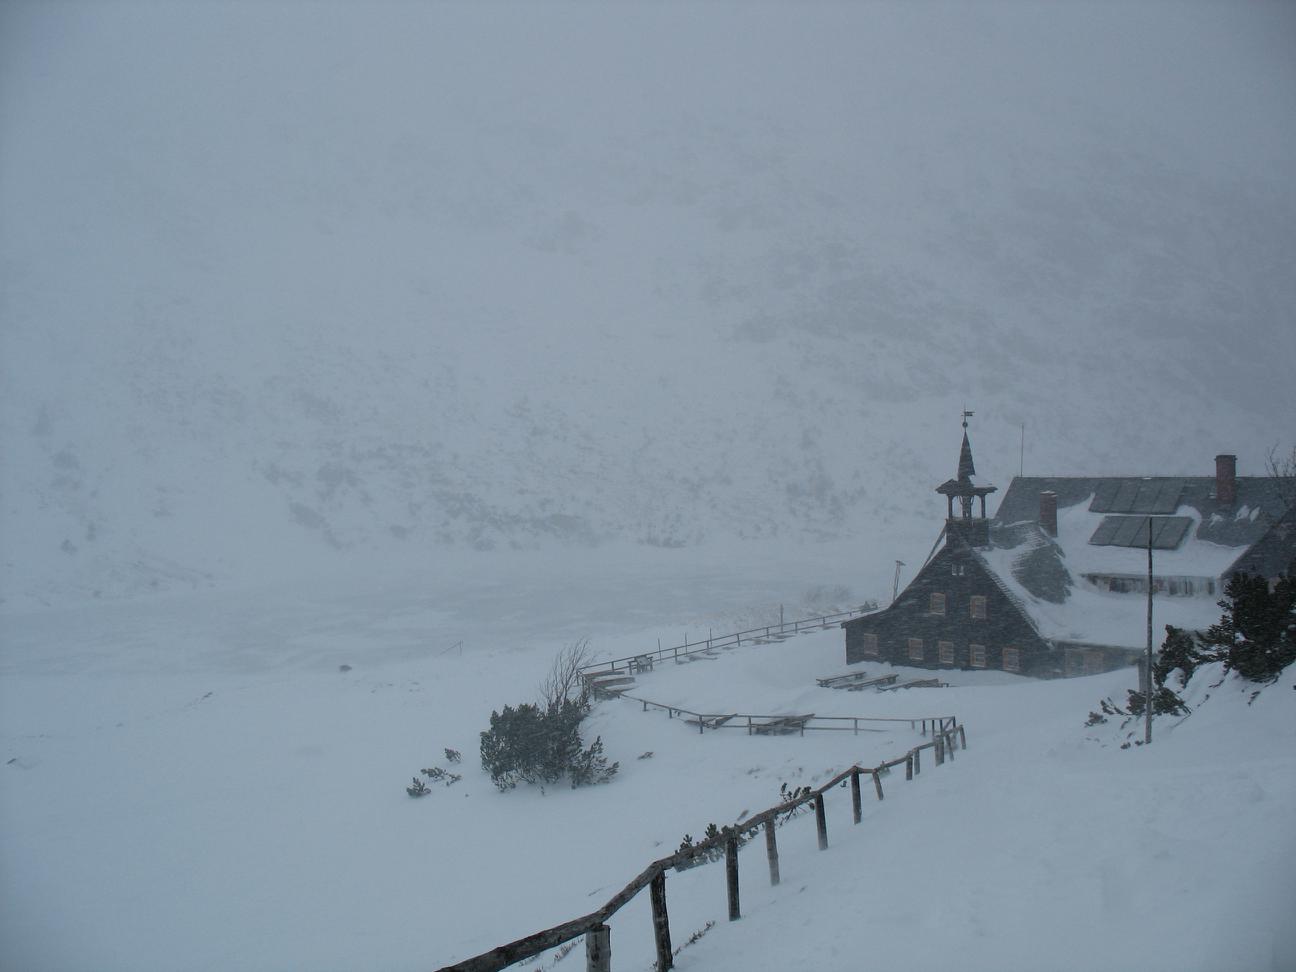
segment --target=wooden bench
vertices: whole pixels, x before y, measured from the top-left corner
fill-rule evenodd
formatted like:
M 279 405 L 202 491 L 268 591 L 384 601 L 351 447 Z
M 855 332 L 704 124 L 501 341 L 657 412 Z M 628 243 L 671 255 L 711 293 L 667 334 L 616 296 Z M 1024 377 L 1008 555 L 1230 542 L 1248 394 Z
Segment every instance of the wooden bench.
M 598 678 L 588 679 L 587 684 L 590 691 L 597 696 L 617 696 L 631 688 L 635 683 L 635 678 L 628 676 L 621 676 L 617 675 Z
M 916 687 L 948 687 L 948 683 L 943 682 L 938 678 L 929 678 L 912 680 L 907 682 L 884 687 L 879 685 L 878 691 L 891 691 L 903 689 L 908 689 Z
M 887 674 L 860 681 L 846 686 L 847 691 L 861 691 L 869 687 L 874 687 L 880 690 L 887 686 L 891 686 L 897 681 L 899 676 L 896 672 Z
M 717 660 L 718 656 L 715 649 L 706 649 L 701 651 L 691 653 L 676 660 L 677 664 L 686 664 L 706 660 Z
M 717 729 L 734 719 L 737 714 L 706 716 L 702 716 L 698 718 L 692 718 L 684 720 L 687 724 L 700 726 L 703 729 Z
M 751 724 L 751 731 L 755 734 L 788 734 L 799 731 L 804 734 L 806 724 L 814 717 L 814 713 L 802 715 L 791 715 L 774 717 L 765 722 Z
M 831 688 L 844 688 L 851 684 L 859 682 L 868 678 L 868 673 L 864 671 L 858 671 L 829 676 L 815 678 L 816 682 L 820 687 Z

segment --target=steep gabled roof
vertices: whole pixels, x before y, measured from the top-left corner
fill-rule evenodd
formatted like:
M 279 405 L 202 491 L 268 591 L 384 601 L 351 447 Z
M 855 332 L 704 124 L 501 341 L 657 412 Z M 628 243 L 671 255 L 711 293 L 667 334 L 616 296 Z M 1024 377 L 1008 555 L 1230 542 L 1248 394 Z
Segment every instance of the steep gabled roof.
M 1015 477 L 1002 498 L 994 518 L 995 525 L 1039 520 L 1039 493 L 1050 491 L 1056 494 L 1058 509 L 1086 502 L 1090 504 L 1102 494 L 1147 485 L 1158 488 L 1159 495 L 1165 495 L 1177 485 L 1179 489 L 1175 505 L 1175 512 L 1194 511 L 1199 522 L 1196 538 L 1229 547 L 1248 546 L 1256 542 L 1286 511 L 1279 485 L 1271 477 L 1237 477 L 1237 500 L 1232 506 L 1222 507 L 1215 498 L 1216 481 L 1214 477 Z
M 1166 533 L 1175 543 L 1153 553 L 1154 577 L 1198 578 L 1201 590 L 1194 596 L 1154 596 L 1154 637 L 1159 644 L 1166 624 L 1199 629 L 1219 620 L 1218 589 L 1212 594 L 1206 582 L 1227 577 L 1263 539 L 1266 564 L 1280 559 L 1296 540 L 1296 512 L 1288 513 L 1277 485 L 1267 477 L 1237 477 L 1235 502 L 1226 506 L 1217 501 L 1215 477 L 1019 477 L 1012 481 L 991 524 L 991 545 L 975 552 L 1045 638 L 1058 641 L 1140 647 L 1146 639 L 1146 598 L 1101 590 L 1085 580 L 1086 575 L 1142 578 L 1148 572 L 1146 547 L 1102 545 L 1104 521 L 1117 517 L 1141 517 L 1140 527 L 1150 518 L 1160 526 L 1172 518 L 1182 521 L 1183 530 Z M 1040 493 L 1051 492 L 1057 495 L 1057 537 L 1050 536 L 1039 526 Z

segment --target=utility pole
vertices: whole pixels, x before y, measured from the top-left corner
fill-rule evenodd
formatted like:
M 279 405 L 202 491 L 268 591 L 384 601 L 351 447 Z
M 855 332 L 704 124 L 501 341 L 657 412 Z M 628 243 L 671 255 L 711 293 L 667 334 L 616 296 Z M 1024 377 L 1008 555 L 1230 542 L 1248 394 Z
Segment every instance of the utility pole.
M 1153 677 L 1152 673 L 1153 657 L 1153 549 L 1152 539 L 1153 518 L 1149 516 L 1148 523 L 1147 554 L 1148 558 L 1147 597 L 1147 614 L 1144 700 L 1145 704 L 1145 744 L 1151 744 L 1152 737 Z
M 898 596 L 898 587 L 901 569 L 906 564 L 900 560 L 895 561 L 896 566 L 893 584 L 893 591 L 892 603 L 893 605 Z

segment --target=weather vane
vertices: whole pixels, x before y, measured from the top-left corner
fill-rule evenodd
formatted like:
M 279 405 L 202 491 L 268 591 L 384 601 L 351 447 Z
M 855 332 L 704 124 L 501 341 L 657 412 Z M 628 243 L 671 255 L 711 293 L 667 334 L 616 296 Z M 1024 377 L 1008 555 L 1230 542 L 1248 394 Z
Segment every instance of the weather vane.
M 962 412 L 963 421 L 962 422 L 962 427 L 966 430 L 968 427 L 968 423 L 967 419 L 973 416 L 975 412 L 968 410 L 964 409 Z

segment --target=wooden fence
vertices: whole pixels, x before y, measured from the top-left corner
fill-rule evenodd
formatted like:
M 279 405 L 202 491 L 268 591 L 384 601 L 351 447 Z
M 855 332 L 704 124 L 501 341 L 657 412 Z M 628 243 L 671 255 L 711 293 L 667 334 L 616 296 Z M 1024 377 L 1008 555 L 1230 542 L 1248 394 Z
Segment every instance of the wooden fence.
M 634 673 L 658 661 L 687 658 L 708 651 L 738 647 L 745 643 L 763 643 L 773 640 L 781 640 L 804 632 L 826 629 L 869 612 L 853 610 L 845 612 L 762 626 L 730 634 L 691 641 L 687 639 L 680 645 L 643 652 L 609 661 L 602 661 L 583 666 L 580 670 L 584 675 L 624 673 Z
M 696 856 L 724 847 L 728 914 L 731 922 L 741 917 L 738 878 L 739 835 L 753 835 L 763 829 L 771 885 L 779 884 L 779 861 L 775 828 L 777 818 L 813 802 L 819 849 L 828 849 L 825 798 L 828 792 L 849 779 L 855 825 L 862 821 L 861 778 L 870 775 L 877 800 L 883 800 L 882 772 L 904 765 L 906 781 L 920 774 L 922 751 L 931 749 L 938 767 L 959 748 L 967 749 L 965 729 L 951 718 L 932 721 L 932 738 L 900 757 L 871 768 L 853 765 L 822 786 L 722 830 L 719 835 L 655 861 L 598 910 L 443 968 L 440 972 L 495 972 L 585 935 L 587 972 L 610 972 L 611 942 L 607 920 L 645 888 L 649 889 L 657 972 L 665 972 L 674 966 L 666 897 L 666 871 L 690 863 Z
M 623 692 L 615 692 L 616 696 L 622 699 L 639 702 L 645 712 L 654 709 L 666 711 L 669 718 L 682 717 L 689 725 L 697 725 L 699 733 L 724 729 L 743 729 L 750 735 L 773 730 L 798 731 L 803 735 L 807 731 L 826 731 L 879 732 L 889 731 L 897 725 L 905 725 L 925 736 L 943 731 L 951 731 L 958 725 L 955 716 L 939 716 L 918 718 L 797 715 L 780 714 L 718 713 L 699 713 L 672 705 L 649 700 Z M 889 724 L 880 728 L 867 724 L 879 724 Z

